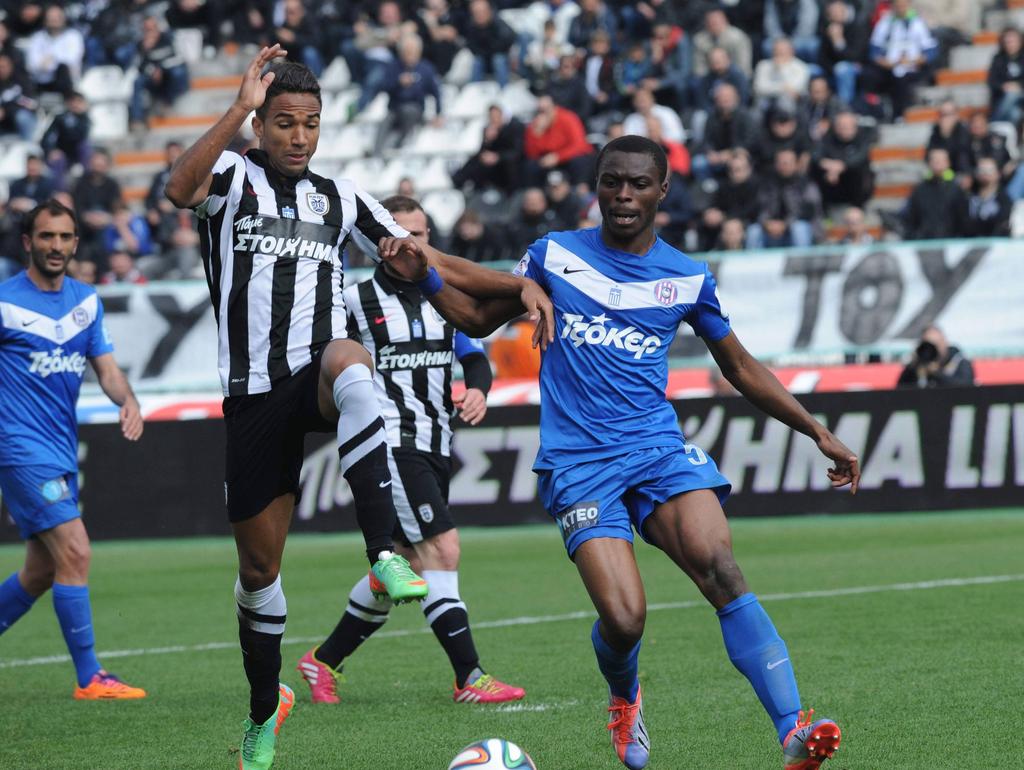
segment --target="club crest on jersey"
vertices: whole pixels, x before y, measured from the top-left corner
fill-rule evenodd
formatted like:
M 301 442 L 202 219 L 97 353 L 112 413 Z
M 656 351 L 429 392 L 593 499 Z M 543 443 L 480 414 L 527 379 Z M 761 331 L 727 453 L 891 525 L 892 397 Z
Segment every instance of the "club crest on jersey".
M 618 307 L 621 302 L 622 293 L 620 287 L 612 287 L 609 292 L 608 301 L 608 305 L 614 307 Z
M 315 214 L 321 216 L 325 215 L 329 210 L 330 205 L 329 200 L 326 194 L 318 193 L 307 193 L 307 204 L 310 210 Z
M 88 314 L 84 308 L 80 307 L 76 307 L 72 312 L 72 319 L 79 327 L 84 328 L 88 326 L 89 320 Z
M 678 290 L 674 282 L 669 280 L 662 280 L 657 283 L 654 288 L 654 296 L 659 303 L 666 306 L 671 306 L 675 301 L 678 294 Z
M 429 503 L 425 503 L 418 506 L 418 511 L 420 519 L 425 523 L 431 523 L 434 518 L 434 513 L 432 507 Z

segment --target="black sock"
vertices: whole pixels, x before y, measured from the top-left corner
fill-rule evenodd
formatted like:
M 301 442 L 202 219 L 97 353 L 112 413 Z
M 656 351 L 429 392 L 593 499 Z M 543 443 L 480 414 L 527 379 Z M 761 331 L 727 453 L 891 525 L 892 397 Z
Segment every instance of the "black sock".
M 391 475 L 388 465 L 388 449 L 383 441 L 356 461 L 343 473 L 352 490 L 358 525 L 363 533 L 367 556 L 371 565 L 377 561 L 381 552 L 394 550 L 392 535 L 397 524 L 397 515 L 392 495 Z M 344 467 L 346 458 L 345 446 L 338 450 Z
M 456 683 L 459 688 L 464 687 L 467 679 L 473 671 L 479 667 L 479 658 L 469 625 L 468 614 L 464 606 L 449 604 L 447 609 L 442 606 L 425 606 L 423 611 L 428 620 L 435 635 L 447 654 L 455 674 Z M 446 604 L 453 600 L 443 599 Z
M 250 686 L 250 719 L 257 724 L 263 724 L 272 716 L 278 707 L 279 693 L 279 677 L 281 666 L 281 656 L 280 651 L 281 635 L 268 634 L 255 631 L 247 627 L 244 621 L 240 621 L 239 636 L 243 653 L 243 663 Z
M 279 699 L 279 678 L 281 666 L 280 646 L 286 624 L 287 608 L 280 575 L 270 585 L 249 592 L 242 587 L 240 580 L 236 580 L 235 595 L 239 625 L 239 636 L 243 657 L 243 662 L 251 693 L 250 717 L 255 724 L 263 724 L 273 715 L 277 708 Z
M 368 576 L 364 576 L 352 589 L 346 610 L 340 621 L 327 639 L 320 645 L 315 654 L 317 660 L 335 669 L 367 639 L 381 627 L 387 619 L 391 605 L 390 599 L 377 600 L 370 591 Z

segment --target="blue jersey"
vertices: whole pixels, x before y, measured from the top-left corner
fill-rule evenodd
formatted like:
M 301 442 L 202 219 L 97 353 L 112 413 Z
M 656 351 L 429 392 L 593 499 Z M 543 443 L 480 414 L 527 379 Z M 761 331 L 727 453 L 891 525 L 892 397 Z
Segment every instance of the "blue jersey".
M 714 279 L 705 264 L 692 260 L 659 238 L 643 257 L 608 248 L 603 242 L 598 228 L 552 233 L 531 245 L 515 271 L 536 281 L 550 294 L 556 317 L 556 340 L 544 355 L 541 367 L 541 443 L 534 469 L 552 469 L 608 457 L 647 447 L 683 446 L 685 442 L 674 411 L 665 394 L 668 373 L 667 354 L 681 320 L 690 324 L 698 335 L 714 342 L 730 332 L 728 318 L 720 307 Z
M 111 352 L 113 348 L 103 325 L 103 307 L 93 287 L 65 276 L 61 290 L 53 292 L 40 290 L 24 272 L 0 284 L 0 467 L 35 465 L 44 465 L 71 472 L 77 468 L 77 433 L 76 404 L 88 359 Z

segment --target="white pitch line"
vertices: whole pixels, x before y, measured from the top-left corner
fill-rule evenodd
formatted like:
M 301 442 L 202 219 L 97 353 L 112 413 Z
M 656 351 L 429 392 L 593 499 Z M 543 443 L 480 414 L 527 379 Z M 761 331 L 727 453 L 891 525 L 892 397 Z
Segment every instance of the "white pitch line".
M 759 595 L 761 602 L 774 602 L 838 597 L 890 592 L 926 590 L 1017 582 L 1024 581 L 1024 573 L 966 578 L 954 578 L 871 586 L 863 586 Z M 106 651 L 97 654 L 103 659 L 196 652 L 238 648 L 238 641 L 187 645 L 176 645 L 159 647 Z M 473 623 L 474 628 L 499 628 L 594 618 L 593 609 L 546 616 L 526 616 Z M 70 661 L 69 655 L 53 655 L 31 658 L 0 661 L 0 669 L 5 668 L 62 663 Z M 648 611 L 698 608 L 708 606 L 704 600 L 689 600 L 680 602 L 649 604 Z M 420 629 L 380 631 L 374 637 L 403 637 L 433 632 L 425 627 Z M 282 640 L 282 645 L 311 644 L 322 641 L 322 637 L 289 637 Z

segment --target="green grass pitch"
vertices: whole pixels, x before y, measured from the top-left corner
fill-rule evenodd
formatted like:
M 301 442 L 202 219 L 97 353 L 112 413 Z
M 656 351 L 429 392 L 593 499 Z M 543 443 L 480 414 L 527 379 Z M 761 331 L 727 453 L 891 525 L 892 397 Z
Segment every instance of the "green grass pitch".
M 841 722 L 845 741 L 828 770 L 971 769 L 1022 766 L 1019 737 L 1024 690 L 1024 510 L 734 521 L 735 549 L 746 575 L 790 646 L 805 703 Z M 483 737 L 507 737 L 528 750 L 541 770 L 619 769 L 604 728 L 606 695 L 589 643 L 592 608 L 553 526 L 464 531 L 461 581 L 484 666 L 498 677 L 526 687 L 527 699 L 517 706 L 487 707 L 453 704 L 448 663 L 416 607 L 396 608 L 386 628 L 347 661 L 342 705 L 313 707 L 294 667 L 302 653 L 333 626 L 352 582 L 365 567 L 358 538 L 349 535 L 297 536 L 290 540 L 282 574 L 289 605 L 283 678 L 295 687 L 299 704 L 281 734 L 275 770 L 443 770 L 463 745 Z M 233 609 L 234 549 L 228 538 L 95 544 L 91 586 L 99 650 L 128 653 L 101 658 L 109 668 L 150 691 L 144 702 L 74 702 L 70 662 L 25 662 L 65 654 L 48 596 L 0 640 L 0 691 L 3 697 L 0 767 L 6 770 L 235 768 L 247 698 Z M 652 547 L 637 545 L 651 609 L 641 659 L 646 715 L 653 742 L 651 770 L 782 768 L 774 732 L 748 685 L 724 654 L 717 620 L 686 578 Z M 0 578 L 21 564 L 21 546 L 0 546 Z

